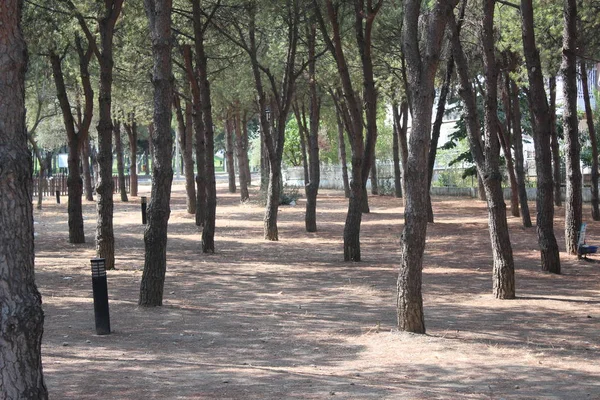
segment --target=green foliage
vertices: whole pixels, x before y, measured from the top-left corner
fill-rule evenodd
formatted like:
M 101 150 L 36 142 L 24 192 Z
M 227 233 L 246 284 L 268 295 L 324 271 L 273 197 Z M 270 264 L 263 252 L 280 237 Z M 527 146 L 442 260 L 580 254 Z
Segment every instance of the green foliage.
M 279 200 L 279 205 L 296 205 L 298 200 L 302 197 L 299 186 L 284 185 L 280 193 Z M 266 206 L 267 202 L 267 190 L 260 190 L 256 199 L 257 202 L 263 206 Z

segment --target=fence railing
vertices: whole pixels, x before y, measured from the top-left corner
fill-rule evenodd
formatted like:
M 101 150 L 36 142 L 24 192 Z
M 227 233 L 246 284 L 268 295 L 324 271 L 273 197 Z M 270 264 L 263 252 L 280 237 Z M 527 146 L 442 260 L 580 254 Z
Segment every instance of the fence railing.
M 67 182 L 68 174 L 56 174 L 52 176 L 40 179 L 39 177 L 35 176 L 33 178 L 33 198 L 37 197 L 40 189 L 42 193 L 42 196 L 47 197 L 54 196 L 58 190 L 61 195 L 68 195 L 68 187 Z M 118 176 L 115 175 L 112 177 L 113 181 L 113 192 L 116 193 L 120 191 L 120 188 Z M 126 192 L 130 193 L 130 176 L 125 174 L 125 186 Z

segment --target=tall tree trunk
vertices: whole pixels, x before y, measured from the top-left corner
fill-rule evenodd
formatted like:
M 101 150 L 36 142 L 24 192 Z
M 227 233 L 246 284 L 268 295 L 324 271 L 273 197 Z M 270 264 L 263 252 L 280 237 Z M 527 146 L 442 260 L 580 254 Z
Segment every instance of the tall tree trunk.
M 171 22 L 171 0 L 143 0 L 149 22 L 154 64 L 153 68 L 152 81 L 154 88 L 154 103 L 153 124 L 155 128 L 153 169 L 152 178 L 151 198 L 148 210 L 148 224 L 144 233 L 145 255 L 144 269 L 140 289 L 139 306 L 162 306 L 165 274 L 166 270 L 167 234 L 168 222 L 170 215 L 170 204 L 171 186 L 173 177 L 172 160 L 173 139 L 171 132 L 171 126 L 173 93 L 171 51 L 172 47 Z
M 82 209 L 83 183 L 79 172 L 81 143 L 82 135 L 75 130 L 75 123 L 70 104 L 67 95 L 61 63 L 61 59 L 56 53 L 52 52 L 50 56 L 51 65 L 59 102 L 63 117 L 65 129 L 67 133 L 68 145 L 68 176 L 67 180 L 68 192 L 68 217 L 69 239 L 69 243 L 85 243 L 85 238 Z
M 248 186 L 249 184 L 249 172 L 247 148 L 245 142 L 244 131 L 242 128 L 242 124 L 243 124 L 238 104 L 235 109 L 234 116 L 236 148 L 236 154 L 238 161 L 238 172 L 240 187 L 241 203 L 246 202 L 249 198 Z
M 560 207 L 562 203 L 561 185 L 562 181 L 561 176 L 561 161 L 560 152 L 557 129 L 556 100 L 556 77 L 552 76 L 549 80 L 549 102 L 551 130 L 550 132 L 551 136 L 551 144 L 554 188 L 554 202 L 555 206 Z
M 398 132 L 400 155 L 400 160 L 402 180 L 401 180 L 403 196 L 403 202 L 406 207 L 406 175 L 408 168 L 408 142 L 407 138 L 408 126 L 408 119 L 409 105 L 408 101 L 403 101 L 401 104 L 400 114 L 402 118 L 402 122 L 398 121 L 400 128 Z
M 371 194 L 374 195 L 378 195 L 379 193 L 378 182 L 378 178 L 376 161 L 376 157 L 374 157 L 370 171 L 371 189 Z
M 83 144 L 81 153 L 83 174 L 84 193 L 87 201 L 93 201 L 93 195 L 92 178 L 90 162 L 90 141 L 88 136 Z
M 345 129 L 341 114 L 341 111 L 337 102 L 334 97 L 334 101 L 336 101 L 336 118 L 338 130 L 338 156 L 341 164 L 342 176 L 342 181 L 344 189 L 345 197 L 349 198 L 351 193 L 348 174 L 347 159 L 346 152 L 346 148 L 344 134 Z
M 204 40 L 204 32 L 205 28 L 202 23 L 202 13 L 200 0 L 194 0 L 192 4 L 194 35 L 195 39 L 196 63 L 198 75 L 198 87 L 200 94 L 201 113 L 204 132 L 205 156 L 204 162 L 205 167 L 204 170 L 206 182 L 206 200 L 204 214 L 204 222 L 202 234 L 202 251 L 205 253 L 214 253 L 215 249 L 214 239 L 215 231 L 217 198 L 216 197 L 216 186 L 214 160 L 214 127 L 212 115 L 211 93 L 208 77 L 208 72 L 207 57 L 205 53 Z
M 188 214 L 196 214 L 196 196 L 194 170 L 194 164 L 192 156 L 193 144 L 192 107 L 190 102 L 186 100 L 185 115 L 182 108 L 180 98 L 175 92 L 173 98 L 173 103 L 178 123 L 178 134 L 179 146 L 182 152 L 183 157 L 186 195 L 186 209 Z
M 580 63 L 581 79 L 583 91 L 583 96 L 585 107 L 586 120 L 591 144 L 592 154 L 591 177 L 591 194 L 592 216 L 593 220 L 596 221 L 600 220 L 599 196 L 598 179 L 598 147 L 593 117 L 593 114 L 590 102 L 590 97 L 588 83 L 588 76 L 585 59 L 581 59 Z M 596 99 L 597 103 L 600 99 Z
M 260 167 L 261 179 L 260 190 L 265 193 L 268 188 L 269 176 L 270 165 L 269 167 L 269 160 L 266 147 L 265 138 L 265 132 L 261 126 L 260 133 L 260 141 L 261 145 L 260 158 Z
M 578 254 L 578 236 L 580 229 L 582 217 L 582 178 L 580 164 L 580 148 L 577 111 L 577 60 L 576 56 L 577 26 L 577 0 L 564 0 L 564 24 L 561 73 L 563 81 L 563 97 L 564 101 L 563 120 L 563 128 L 566 144 L 565 149 L 567 178 L 565 208 L 565 239 L 567 254 Z
M 451 17 L 457 1 L 436 1 L 426 30 L 427 57 L 423 57 L 419 50 L 419 39 L 420 35 L 419 22 L 421 7 L 421 0 L 405 0 L 403 20 L 403 45 L 407 67 L 408 90 L 412 104 L 412 126 L 409 141 L 409 152 L 404 173 L 406 182 L 405 199 L 405 224 L 401 239 L 401 258 L 397 286 L 397 307 L 398 325 L 400 330 L 418 333 L 425 333 L 422 292 L 422 272 L 427 224 L 427 209 L 428 187 L 426 178 L 428 169 L 427 161 L 430 139 L 435 74 L 437 70 L 442 41 L 447 21 Z
M 0 322 L 0 397 L 8 399 L 48 399 L 42 371 L 41 347 L 44 318 L 41 303 L 41 296 L 36 287 L 34 277 L 34 248 L 32 191 L 32 164 L 31 155 L 27 148 L 27 133 L 25 123 L 25 77 L 27 53 L 20 26 L 22 0 L 5 0 L 0 3 L 0 98 L 0 195 L 0 283 L 0 303 L 2 308 Z
M 514 131 L 515 166 L 521 212 L 522 223 L 524 227 L 532 227 L 532 225 L 529 208 L 525 180 L 526 180 L 524 167 L 523 148 L 523 143 L 521 125 L 521 112 L 519 100 L 519 89 L 514 80 L 510 79 L 510 94 L 512 106 L 513 127 Z
M 398 105 L 396 103 L 392 105 L 393 117 L 393 158 L 394 180 L 394 193 L 396 198 L 402 198 L 401 174 L 400 165 L 399 140 L 399 136 L 400 124 L 399 126 L 400 117 L 398 109 Z
M 515 217 L 520 217 L 519 208 L 519 201 L 518 186 L 512 151 L 512 108 L 509 95 L 509 87 L 510 85 L 508 74 L 509 73 L 503 74 L 501 90 L 501 98 L 505 114 L 505 124 L 499 123 L 499 137 L 505 155 L 509 177 L 511 193 L 511 214 Z
M 249 160 L 248 155 L 249 146 L 248 123 L 248 119 L 246 111 L 242 115 L 240 120 L 242 131 L 242 139 L 243 137 L 242 145 L 244 164 L 245 174 L 247 186 L 252 186 L 252 180 Z
M 27 136 L 30 143 L 33 149 L 39 165 L 39 170 L 38 177 L 39 181 L 37 195 L 37 202 L 36 209 L 41 210 L 42 208 L 43 192 L 45 180 L 46 170 L 46 164 L 44 159 L 41 154 L 41 152 L 36 142 L 31 135 L 30 131 Z
M 128 114 L 129 122 L 124 122 L 124 126 L 128 136 L 129 141 L 130 157 L 130 195 L 136 197 L 138 196 L 138 185 L 137 162 L 137 142 L 138 136 L 137 127 L 137 123 L 135 119 L 135 111 Z
M 118 120 L 113 121 L 113 122 L 113 129 L 115 145 L 115 149 L 117 160 L 117 169 L 119 186 L 120 198 L 123 203 L 128 201 L 124 171 L 123 152 L 123 148 L 121 138 L 121 122 Z
M 307 143 L 308 131 L 305 114 L 305 108 L 303 103 L 301 107 L 296 101 L 292 108 L 294 112 L 298 126 L 298 130 L 300 141 L 301 154 L 304 177 L 304 181 L 305 189 L 308 184 L 310 179 L 309 174 L 309 167 L 306 141 Z
M 193 113 L 192 116 L 196 141 L 195 147 L 197 172 L 196 177 L 196 207 L 195 222 L 197 226 L 203 226 L 206 218 L 207 195 L 206 188 L 206 139 L 202 109 L 200 89 L 199 83 L 193 66 L 191 45 L 183 45 L 183 56 L 185 64 L 187 78 L 191 88 L 192 96 Z
M 531 105 L 535 119 L 534 138 L 535 153 L 537 176 L 537 229 L 541 255 L 542 270 L 554 273 L 560 273 L 560 262 L 558 246 L 554 232 L 553 219 L 554 215 L 553 196 L 553 185 L 549 134 L 550 130 L 550 122 L 548 104 L 545 92 L 539 52 L 535 43 L 532 0 L 521 0 L 522 33 L 524 50 L 529 81 Z
M 461 85 L 461 95 L 466 105 L 468 133 L 471 151 L 485 188 L 487 201 L 489 230 L 492 247 L 493 259 L 493 293 L 496 298 L 503 299 L 511 299 L 515 298 L 514 262 L 507 221 L 506 210 L 501 183 L 502 179 L 499 163 L 500 154 L 498 110 L 497 98 L 498 68 L 495 57 L 495 46 L 493 32 L 493 27 L 495 0 L 483 0 L 483 30 L 482 41 L 484 52 L 486 87 L 484 106 L 485 141 L 483 146 L 479 140 L 480 130 L 475 94 L 467 74 L 468 66 L 459 38 L 455 22 L 452 18 L 450 24 L 454 29 L 453 40 L 453 53 Z
M 306 188 L 306 202 L 305 225 L 307 232 L 317 232 L 316 212 L 318 191 L 320 183 L 320 173 L 319 142 L 318 138 L 320 119 L 320 109 L 321 103 L 317 89 L 316 58 L 316 26 L 315 21 L 311 21 L 308 38 L 309 62 L 308 73 L 310 98 L 309 103 L 309 122 L 308 149 L 310 162 L 309 167 L 309 182 Z
M 233 137 L 234 133 L 234 123 L 233 118 L 234 117 L 230 116 L 224 120 L 225 139 L 226 149 L 226 161 L 228 176 L 228 185 L 229 193 L 236 193 L 235 165 L 234 160 L 234 141 Z

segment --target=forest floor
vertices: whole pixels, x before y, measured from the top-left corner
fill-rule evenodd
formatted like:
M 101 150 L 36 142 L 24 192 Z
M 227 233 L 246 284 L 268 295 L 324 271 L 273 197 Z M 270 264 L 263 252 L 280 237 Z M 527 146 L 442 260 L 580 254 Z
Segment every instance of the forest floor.
M 263 241 L 262 207 L 256 203 L 240 204 L 238 194 L 227 194 L 225 181 L 219 180 L 216 255 L 201 254 L 200 239 L 193 216 L 186 214 L 183 182 L 175 182 L 169 227 L 168 260 L 163 307 L 142 309 L 137 304 L 144 259 L 143 228 L 138 197 L 125 204 L 115 195 L 116 270 L 108 272 L 112 335 L 95 335 L 89 258 L 94 258 L 95 203 L 84 202 L 86 245 L 68 244 L 67 206 L 46 199 L 43 210 L 35 212 L 37 283 L 42 294 L 46 319 L 42 349 L 45 377 L 51 399 L 404 399 L 600 399 L 600 255 L 582 261 L 564 254 L 563 208 L 556 209 L 556 232 L 561 252 L 563 275 L 553 275 L 541 272 L 535 228 L 523 229 L 518 218 L 508 218 L 516 266 L 517 300 L 495 300 L 492 295 L 492 263 L 485 202 L 464 198 L 434 198 L 435 223 L 429 225 L 423 277 L 426 336 L 396 331 L 395 295 L 403 212 L 402 201 L 391 197 L 370 196 L 371 213 L 363 216 L 361 243 L 363 262 L 343 263 L 342 239 L 347 203 L 340 191 L 322 190 L 318 198 L 318 233 L 304 232 L 304 202 L 279 208 L 279 242 Z M 588 226 L 588 243 L 600 244 L 600 222 L 591 222 L 589 205 L 583 206 Z M 142 185 L 139 195 L 149 195 L 150 185 Z

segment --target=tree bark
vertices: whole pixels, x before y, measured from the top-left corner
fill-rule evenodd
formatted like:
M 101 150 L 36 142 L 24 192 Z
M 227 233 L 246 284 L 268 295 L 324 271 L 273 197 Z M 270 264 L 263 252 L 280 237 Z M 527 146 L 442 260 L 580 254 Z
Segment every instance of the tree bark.
M 345 130 L 343 121 L 342 119 L 340 107 L 335 95 L 331 92 L 332 99 L 333 99 L 336 106 L 336 119 L 338 130 L 338 156 L 341 164 L 342 174 L 342 181 L 344 189 L 345 197 L 348 198 L 350 197 L 350 187 L 348 175 L 347 160 L 345 140 L 344 134 Z
M 123 153 L 123 149 L 121 137 L 121 122 L 118 120 L 113 121 L 113 122 L 113 131 L 114 135 L 115 149 L 117 160 L 117 169 L 119 186 L 120 198 L 122 202 L 128 202 L 124 170 Z
M 499 163 L 500 153 L 499 130 L 497 95 L 498 68 L 495 57 L 495 47 L 493 33 L 493 25 L 495 0 L 483 0 L 483 29 L 482 42 L 484 50 L 484 55 L 486 86 L 484 105 L 484 116 L 485 134 L 483 146 L 479 139 L 480 130 L 475 94 L 467 75 L 468 65 L 459 38 L 455 21 L 451 19 L 450 24 L 453 29 L 453 53 L 461 86 L 460 93 L 466 106 L 467 129 L 471 150 L 478 172 L 482 179 L 486 195 L 488 211 L 488 221 L 493 257 L 493 293 L 496 298 L 503 299 L 515 299 L 514 262 L 506 215 L 506 205 L 503 198 L 502 179 Z
M 239 177 L 241 202 L 243 203 L 249 200 L 249 194 L 248 187 L 250 179 L 249 174 L 250 174 L 249 169 L 248 153 L 244 129 L 242 129 L 242 120 L 238 104 L 235 109 L 234 116 L 236 148 L 236 154 L 238 161 L 238 173 Z
M 400 330 L 418 333 L 425 333 L 422 293 L 422 272 L 427 224 L 427 207 L 428 187 L 426 178 L 428 169 L 427 161 L 430 139 L 435 75 L 439 61 L 442 40 L 447 22 L 451 16 L 457 1 L 436 1 L 431 13 L 424 41 L 427 57 L 423 56 L 419 50 L 419 19 L 421 8 L 421 0 L 404 0 L 403 31 L 403 47 L 406 59 L 408 91 L 412 102 L 412 125 L 409 143 L 409 152 L 405 172 L 405 224 L 401 239 L 401 258 L 397 286 L 397 309 L 398 325 Z
M 199 82 L 194 70 L 192 59 L 192 48 L 188 45 L 183 45 L 183 55 L 186 68 L 186 74 L 191 88 L 192 96 L 194 130 L 196 139 L 196 164 L 197 168 L 196 183 L 196 209 L 195 222 L 197 226 L 203 226 L 206 218 L 207 196 L 206 188 L 207 184 L 206 179 L 206 139 L 202 109 L 200 89 Z
M 591 194 L 592 216 L 593 220 L 596 221 L 600 220 L 599 196 L 598 179 L 598 147 L 593 117 L 593 112 L 591 107 L 586 63 L 586 59 L 580 59 L 580 65 L 581 79 L 583 92 L 583 96 L 585 108 L 586 121 L 591 144 L 592 154 L 591 177 Z
M 181 101 L 176 92 L 173 96 L 173 104 L 176 115 L 178 125 L 178 138 L 179 144 L 183 157 L 184 171 L 186 194 L 186 209 L 188 214 L 196 214 L 196 196 L 194 170 L 194 164 L 192 156 L 193 145 L 192 141 L 193 133 L 193 129 L 191 120 L 192 116 L 192 104 L 186 100 L 185 115 L 181 105 Z
M 552 76 L 549 80 L 549 102 L 551 130 L 550 132 L 551 136 L 552 165 L 553 169 L 554 195 L 554 202 L 555 206 L 560 207 L 562 204 L 561 183 L 562 185 L 561 172 L 561 161 L 560 152 L 557 129 L 556 100 L 556 77 Z
M 309 174 L 309 167 L 307 151 L 307 147 L 306 143 L 308 135 L 308 130 L 306 121 L 305 110 L 304 105 L 300 106 L 296 101 L 292 108 L 295 115 L 298 127 L 298 132 L 300 140 L 301 155 L 304 177 L 304 181 L 305 189 L 308 184 L 310 179 Z
M 577 27 L 577 0 L 564 0 L 564 24 L 561 73 L 563 81 L 563 99 L 564 103 L 563 118 L 563 128 L 566 144 L 565 148 L 567 180 L 565 206 L 565 241 L 567 253 L 575 255 L 578 253 L 578 235 L 580 230 L 582 218 L 582 178 L 580 164 L 580 148 L 577 111 L 577 59 L 576 55 Z
M 172 153 L 173 141 L 171 131 L 173 92 L 171 51 L 172 47 L 171 20 L 172 0 L 143 0 L 149 22 L 154 67 L 153 65 L 152 81 L 154 88 L 154 105 L 153 124 L 155 128 L 153 143 L 155 147 L 154 152 L 152 179 L 151 198 L 148 208 L 148 224 L 144 233 L 145 255 L 144 269 L 140 288 L 139 305 L 149 307 L 162 305 L 165 275 L 166 271 L 167 234 L 168 222 L 170 215 L 170 204 L 171 186 L 173 177 L 172 160 Z
M 226 158 L 228 177 L 228 185 L 229 193 L 236 193 L 237 190 L 236 185 L 235 173 L 234 152 L 234 123 L 233 118 L 230 114 L 229 118 L 224 119 L 225 140 L 226 148 Z
M 378 195 L 379 193 L 378 182 L 378 178 L 376 162 L 376 156 L 375 158 L 374 156 L 372 165 L 370 170 L 371 190 L 371 194 L 374 195 Z
M 532 0 L 521 0 L 522 33 L 524 50 L 529 81 L 530 104 L 534 115 L 534 139 L 537 179 L 537 229 L 541 255 L 542 271 L 560 274 L 560 262 L 558 246 L 554 232 L 553 220 L 554 216 L 553 197 L 553 185 L 549 134 L 550 130 L 550 122 L 548 104 L 545 91 L 539 53 L 535 41 Z
M 400 128 L 399 123 L 400 117 L 398 109 L 398 104 L 394 103 L 392 106 L 393 118 L 393 158 L 394 180 L 394 193 L 396 198 L 402 198 L 401 174 L 400 165 L 399 140 L 399 132 Z
M 509 87 L 510 85 L 508 73 L 504 73 L 503 76 L 501 90 L 501 98 L 505 114 L 505 124 L 499 123 L 499 138 L 505 155 L 509 177 L 511 192 L 511 214 L 515 217 L 520 217 L 519 206 L 519 199 L 518 186 L 512 151 L 512 108 L 509 95 Z
M 208 72 L 207 57 L 205 53 L 204 38 L 205 27 L 202 23 L 202 13 L 200 0 L 194 0 L 192 4 L 194 35 L 196 62 L 198 77 L 197 82 L 200 95 L 200 101 L 202 121 L 204 132 L 205 155 L 204 164 L 206 199 L 204 214 L 204 222 L 202 234 L 202 251 L 205 253 L 215 253 L 215 246 L 214 242 L 217 198 L 216 197 L 216 186 L 214 160 L 214 127 L 212 114 L 211 91 L 208 76 Z
M 519 89 L 514 80 L 510 79 L 510 93 L 512 108 L 514 144 L 515 154 L 515 162 L 516 176 L 517 180 L 522 222 L 523 226 L 527 228 L 532 226 L 529 208 L 525 180 L 526 180 L 524 167 L 523 148 L 523 143 L 521 125 L 521 112 L 519 98 Z
M 128 114 L 129 122 L 124 122 L 124 126 L 128 136 L 130 153 L 130 195 L 136 197 L 138 196 L 138 185 L 137 162 L 137 139 L 138 141 L 137 123 L 135 117 L 135 111 Z
M 41 351 L 44 317 L 41 302 L 41 296 L 36 287 L 34 276 L 34 249 L 32 187 L 32 164 L 31 155 L 27 148 L 27 132 L 25 124 L 25 79 L 27 52 L 20 25 L 22 6 L 22 0 L 7 0 L 0 2 L 0 97 L 0 291 L 0 379 L 1 397 L 8 399 L 48 399 L 48 393 L 43 379 Z
M 84 141 L 81 152 L 83 175 L 84 194 L 87 201 L 93 201 L 93 193 L 92 178 L 90 162 L 90 141 L 88 136 Z
M 408 120 L 409 104 L 407 101 L 403 101 L 401 104 L 400 114 L 403 122 L 398 121 L 400 128 L 398 132 L 399 143 L 400 157 L 401 173 L 402 177 L 401 181 L 403 194 L 403 203 L 406 207 L 406 175 L 408 168 L 407 161 L 408 163 L 408 141 L 407 137 L 408 125 Z

